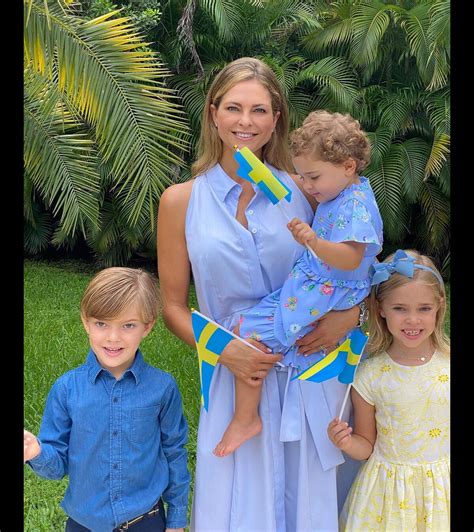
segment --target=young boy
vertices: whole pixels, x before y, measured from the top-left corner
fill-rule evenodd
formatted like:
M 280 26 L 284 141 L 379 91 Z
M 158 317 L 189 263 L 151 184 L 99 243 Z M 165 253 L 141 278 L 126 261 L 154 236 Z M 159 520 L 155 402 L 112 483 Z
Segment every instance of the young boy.
M 86 289 L 81 302 L 81 316 L 91 347 L 85 363 L 61 376 L 54 384 L 49 394 L 38 438 L 24 431 L 24 459 L 38 475 L 50 479 L 60 479 L 69 474 L 69 484 L 61 505 L 68 516 L 66 531 L 116 532 L 131 529 L 135 532 L 154 531 L 171 531 L 183 530 L 186 525 L 187 507 L 190 476 L 187 467 L 186 443 L 188 434 L 178 387 L 170 375 L 146 363 L 139 349 L 140 340 L 149 334 L 157 319 L 159 300 L 157 281 L 151 274 L 139 269 L 116 267 L 103 270 L 96 274 Z M 168 504 L 166 520 L 163 499 Z

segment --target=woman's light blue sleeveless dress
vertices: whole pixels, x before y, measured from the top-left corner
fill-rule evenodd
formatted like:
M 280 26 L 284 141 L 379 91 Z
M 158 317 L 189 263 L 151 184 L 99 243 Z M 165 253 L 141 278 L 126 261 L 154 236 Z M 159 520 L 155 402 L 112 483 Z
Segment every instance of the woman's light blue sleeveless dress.
M 291 532 L 338 530 L 336 481 L 336 466 L 344 462 L 343 454 L 328 440 L 327 424 L 338 414 L 346 387 L 334 379 L 320 384 L 300 381 L 287 385 L 296 372 L 292 367 L 275 367 L 269 373 L 263 384 L 259 411 L 264 425 L 261 434 L 249 440 L 228 457 L 216 458 L 212 452 L 232 418 L 234 407 L 234 377 L 226 367 L 217 364 L 212 379 L 208 412 L 201 409 L 198 434 L 197 457 L 191 527 L 191 531 L 236 532 L 268 531 Z M 246 210 L 248 229 L 244 228 L 234 217 L 242 188 L 224 172 L 219 164 L 195 179 L 187 211 L 185 232 L 200 311 L 229 329 L 236 325 L 241 312 L 252 307 L 264 296 L 280 287 L 304 249 L 294 241 L 286 226 L 287 220 L 296 216 L 311 224 L 313 214 L 310 205 L 288 174 L 267 165 L 293 192 L 291 202 L 282 201 L 275 207 L 258 188 Z M 345 493 L 349 487 L 346 481 L 343 488 Z

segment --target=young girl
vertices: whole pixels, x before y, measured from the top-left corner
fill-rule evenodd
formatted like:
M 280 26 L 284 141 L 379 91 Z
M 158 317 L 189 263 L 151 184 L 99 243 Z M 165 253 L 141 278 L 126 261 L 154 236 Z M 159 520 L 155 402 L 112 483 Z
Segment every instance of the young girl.
M 365 530 L 450 530 L 449 393 L 450 386 L 449 341 L 444 332 L 444 320 L 446 308 L 445 290 L 442 278 L 430 259 L 414 251 L 398 251 L 376 266 L 370 302 L 368 354 L 373 355 L 362 362 L 356 373 L 351 393 L 354 412 L 354 429 L 336 418 L 329 424 L 328 435 L 335 445 L 353 458 L 368 461 L 361 467 L 348 496 L 340 517 L 340 531 Z
M 314 322 L 331 310 L 341 310 L 351 308 L 365 299 L 370 291 L 369 269 L 382 249 L 382 221 L 373 192 L 367 179 L 359 175 L 369 162 L 370 144 L 358 121 L 348 115 L 318 111 L 309 114 L 301 127 L 290 135 L 290 149 L 294 166 L 301 178 L 305 192 L 317 200 L 319 205 L 311 227 L 296 217 L 287 225 L 296 241 L 311 248 L 317 254 L 317 259 L 307 250 L 296 263 L 281 289 L 266 296 L 253 308 L 241 314 L 240 323 L 236 330 L 242 337 L 252 338 L 263 343 L 277 353 L 285 353 L 284 364 L 294 366 L 301 370 L 306 369 L 321 359 L 322 351 L 308 356 L 303 359 L 296 356 L 297 347 L 293 344 L 312 329 Z M 258 412 L 260 389 L 237 379 L 235 385 L 235 413 L 221 440 L 213 451 L 216 456 L 226 456 L 247 440 L 261 431 L 261 422 Z

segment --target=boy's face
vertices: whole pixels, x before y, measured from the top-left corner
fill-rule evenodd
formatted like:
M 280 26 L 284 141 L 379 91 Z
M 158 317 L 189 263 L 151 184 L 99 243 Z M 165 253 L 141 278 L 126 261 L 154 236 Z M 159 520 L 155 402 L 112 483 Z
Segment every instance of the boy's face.
M 330 162 L 319 160 L 308 154 L 303 154 L 293 157 L 293 162 L 295 169 L 301 177 L 303 181 L 303 187 L 306 192 L 313 197 L 320 203 L 324 203 L 337 197 L 341 191 L 353 183 L 357 182 L 357 176 L 355 173 L 355 163 L 353 159 L 349 159 L 343 163 L 339 164 L 335 164 Z
M 133 305 L 113 319 L 100 320 L 93 317 L 81 317 L 84 326 L 89 336 L 90 345 L 102 367 L 110 371 L 118 380 L 122 375 L 133 363 L 136 352 L 142 339 L 148 335 L 154 325 L 154 321 L 147 324 L 142 321 L 141 314 L 137 305 Z

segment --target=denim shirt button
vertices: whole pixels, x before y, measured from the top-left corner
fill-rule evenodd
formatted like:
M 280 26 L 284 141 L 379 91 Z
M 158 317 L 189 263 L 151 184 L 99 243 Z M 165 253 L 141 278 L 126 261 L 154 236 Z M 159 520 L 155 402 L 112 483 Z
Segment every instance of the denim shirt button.
M 114 463 L 116 464 L 113 464 L 113 469 L 117 469 L 118 468 L 118 464 Z
M 118 432 L 118 430 L 114 430 L 112 434 L 114 435 L 112 436 L 117 436 Z
M 119 397 L 114 397 L 113 400 L 114 403 L 117 403 L 119 399 L 117 398 Z

